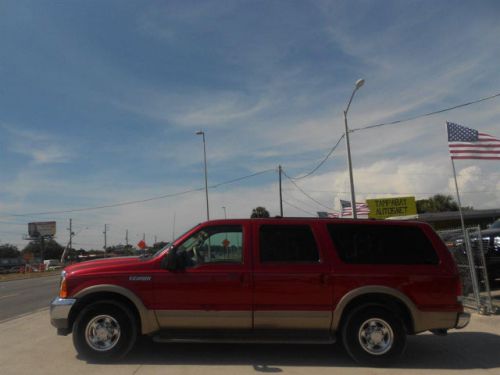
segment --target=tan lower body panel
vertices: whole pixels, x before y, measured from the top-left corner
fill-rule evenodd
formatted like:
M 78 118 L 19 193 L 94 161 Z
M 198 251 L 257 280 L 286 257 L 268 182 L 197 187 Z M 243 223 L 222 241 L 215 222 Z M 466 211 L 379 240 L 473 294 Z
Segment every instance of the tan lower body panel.
M 157 310 L 155 312 L 161 329 L 162 328 L 189 329 L 252 329 L 252 311 L 213 311 L 191 310 Z
M 207 311 L 185 310 L 156 310 L 155 313 L 161 328 L 188 329 L 293 329 L 326 330 L 330 328 L 332 317 L 332 313 L 328 311 L 254 311 L 254 326 L 252 327 L 252 311 Z
M 323 330 L 329 330 L 332 320 L 332 311 L 254 311 L 254 329 L 300 329 Z
M 414 316 L 414 329 L 415 333 L 417 333 L 432 329 L 438 329 L 442 328 L 447 329 L 454 328 L 456 323 L 457 317 L 457 312 L 424 312 L 418 310 Z

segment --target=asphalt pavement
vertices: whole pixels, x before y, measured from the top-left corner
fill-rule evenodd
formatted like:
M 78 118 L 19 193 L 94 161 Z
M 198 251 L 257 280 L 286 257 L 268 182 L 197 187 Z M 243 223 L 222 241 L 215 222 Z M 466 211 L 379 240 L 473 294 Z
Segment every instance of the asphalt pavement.
M 56 297 L 58 293 L 59 282 L 60 276 L 49 276 L 37 278 L 7 281 L 0 282 L 0 322 L 25 314 L 34 312 L 48 307 L 52 299 Z
M 428 333 L 409 337 L 406 351 L 400 360 L 390 368 L 371 368 L 361 367 L 354 363 L 340 345 L 268 345 L 242 344 L 238 345 L 190 344 L 156 344 L 145 338 L 141 339 L 126 359 L 106 364 L 97 364 L 85 361 L 77 356 L 72 343 L 72 336 L 56 336 L 56 330 L 50 325 L 48 309 L 0 323 L 0 374 L 5 375 L 34 374 L 41 375 L 59 373 L 90 375 L 97 374 L 145 375 L 149 374 L 190 375 L 240 375 L 264 373 L 278 373 L 294 375 L 329 375 L 333 374 L 372 375 L 462 375 L 500 375 L 500 316 L 482 316 L 474 314 L 469 326 L 462 330 L 453 330 L 445 337 L 439 337 Z

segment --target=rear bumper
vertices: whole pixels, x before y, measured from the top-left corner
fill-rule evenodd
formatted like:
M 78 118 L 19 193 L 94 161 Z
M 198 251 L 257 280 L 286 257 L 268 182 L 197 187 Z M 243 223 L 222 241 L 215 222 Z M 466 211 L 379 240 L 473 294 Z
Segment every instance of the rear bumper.
M 471 313 L 462 312 L 460 313 L 458 313 L 458 314 L 455 326 L 456 329 L 461 329 L 465 327 L 469 324 L 471 315 L 469 314 Z
M 51 324 L 59 330 L 57 331 L 63 334 L 66 333 L 70 330 L 69 323 L 69 315 L 72 307 L 75 303 L 77 299 L 71 299 L 55 298 L 51 303 L 50 308 L 50 312 Z

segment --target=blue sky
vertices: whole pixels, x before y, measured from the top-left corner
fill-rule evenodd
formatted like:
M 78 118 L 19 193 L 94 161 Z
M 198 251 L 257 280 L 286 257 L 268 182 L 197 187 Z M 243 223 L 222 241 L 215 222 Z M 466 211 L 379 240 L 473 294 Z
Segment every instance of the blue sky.
M 204 191 L 116 208 L 67 213 L 18 216 L 49 211 L 59 211 L 145 199 L 203 187 L 202 139 L 193 133 L 202 128 L 206 133 L 210 185 L 281 166 L 293 177 L 313 169 L 343 133 L 342 113 L 357 78 L 366 78 L 348 113 L 351 128 L 418 115 L 500 92 L 498 65 L 500 58 L 500 4 L 495 1 L 333 1 L 2 1 L 0 9 L 0 241 L 23 246 L 28 221 L 57 220 L 59 242 L 66 244 L 68 219 L 72 218 L 77 232 L 76 247 L 103 247 L 103 224 L 110 224 L 109 244 L 123 243 L 126 229 L 133 244 L 146 232 L 147 242 L 167 240 L 205 218 Z M 413 195 L 422 199 L 436 193 L 454 193 L 444 123 L 450 120 L 500 137 L 500 100 L 496 99 L 436 116 L 351 134 L 357 199 Z M 344 143 L 312 177 L 296 183 L 322 205 L 318 205 L 289 182 L 284 182 L 285 215 L 300 216 L 338 206 L 338 200 L 349 196 Z M 263 205 L 273 214 L 278 214 L 277 174 L 273 171 L 210 191 L 211 217 L 222 217 L 224 205 L 230 217 L 247 217 L 254 206 Z M 500 170 L 498 162 L 457 162 L 463 204 L 481 208 L 500 208 Z

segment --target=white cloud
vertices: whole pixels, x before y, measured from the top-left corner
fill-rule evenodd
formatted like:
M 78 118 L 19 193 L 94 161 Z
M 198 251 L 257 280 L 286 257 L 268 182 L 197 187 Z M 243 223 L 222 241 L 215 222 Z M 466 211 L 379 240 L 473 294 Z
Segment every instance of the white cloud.
M 6 124 L 0 124 L 0 125 L 7 133 L 9 138 L 9 147 L 10 151 L 27 156 L 34 164 L 43 164 L 66 163 L 73 157 L 73 151 L 69 150 L 67 142 L 63 142 L 60 137 L 46 132 L 30 130 Z

